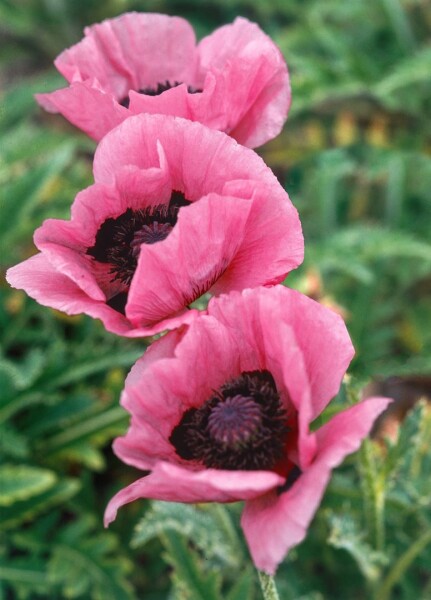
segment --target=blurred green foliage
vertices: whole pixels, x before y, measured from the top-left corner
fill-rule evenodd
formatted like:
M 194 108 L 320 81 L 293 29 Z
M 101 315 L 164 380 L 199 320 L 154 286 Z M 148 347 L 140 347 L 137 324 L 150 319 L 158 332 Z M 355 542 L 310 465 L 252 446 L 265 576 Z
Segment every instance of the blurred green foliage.
M 343 313 L 358 352 L 351 371 L 360 381 L 392 375 L 414 377 L 431 374 L 431 202 L 431 48 L 431 5 L 428 0 L 223 0 L 211 1 L 187 0 L 0 0 L 0 82 L 3 92 L 0 105 L 1 265 L 2 270 L 34 253 L 31 233 L 47 217 L 67 218 L 75 194 L 90 183 L 94 144 L 59 117 L 45 114 L 34 105 L 33 93 L 58 88 L 62 80 L 51 64 L 57 54 L 80 39 L 84 26 L 132 9 L 182 15 L 192 21 L 199 38 L 240 14 L 256 21 L 281 47 L 291 71 L 293 103 L 283 134 L 259 151 L 285 186 L 301 215 L 306 242 L 306 262 L 285 282 Z M 117 403 L 128 368 L 144 350 L 144 342 L 118 339 L 89 318 L 65 316 L 45 308 L 1 283 L 0 426 L 0 598 L 25 599 L 210 599 L 247 600 L 259 597 L 257 578 L 250 564 L 238 524 L 240 506 L 187 506 L 140 502 L 125 508 L 109 531 L 102 530 L 102 512 L 111 495 L 137 476 L 113 457 L 108 443 L 127 427 L 127 417 Z M 431 497 L 431 412 L 423 403 L 410 412 L 396 441 L 369 442 L 336 473 L 305 542 L 291 553 L 276 575 L 281 599 L 424 600 L 431 597 Z M 340 408 L 348 399 L 344 389 L 333 407 Z

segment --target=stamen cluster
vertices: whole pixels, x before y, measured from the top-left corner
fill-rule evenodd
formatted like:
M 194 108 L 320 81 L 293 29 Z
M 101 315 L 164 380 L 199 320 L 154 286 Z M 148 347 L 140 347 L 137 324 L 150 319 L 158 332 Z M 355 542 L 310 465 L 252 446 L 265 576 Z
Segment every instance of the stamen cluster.
M 185 412 L 180 422 L 173 430 L 170 440 L 180 458 L 199 462 L 210 468 L 233 470 L 253 470 L 272 469 L 283 455 L 288 432 L 286 411 L 283 406 L 272 375 L 267 371 L 245 372 L 225 384 L 199 408 L 193 408 Z
M 107 263 L 111 265 L 112 281 L 118 280 L 127 286 L 129 286 L 137 266 L 141 244 L 152 244 L 164 240 L 172 230 L 176 223 L 180 207 L 190 204 L 181 192 L 173 192 L 169 205 L 158 205 L 136 210 L 128 209 L 118 217 L 106 219 L 98 230 L 94 246 L 87 249 L 87 253 L 101 263 Z
M 84 312 L 101 320 L 109 331 L 131 337 L 159 334 L 167 329 L 182 328 L 161 337 L 136 364 L 126 382 L 122 403 L 133 416 L 128 434 L 115 440 L 114 449 L 121 459 L 146 471 L 144 477 L 119 493 L 109 502 L 104 523 L 114 520 L 118 507 L 139 497 L 189 502 L 246 501 L 242 524 L 257 567 L 272 574 L 288 548 L 302 540 L 327 483 L 331 469 L 356 448 L 388 401 L 381 398 L 361 403 L 336 416 L 316 433 L 308 428 L 337 391 L 353 352 L 343 320 L 335 313 L 295 291 L 278 284 L 303 260 L 303 239 L 298 214 L 271 171 L 251 149 L 278 135 L 284 123 L 290 102 L 289 76 L 281 53 L 257 26 L 241 18 L 204 39 L 197 48 L 192 30 L 182 18 L 129 13 L 86 30 L 86 39 L 63 53 L 55 62 L 71 85 L 36 98 L 48 111 L 61 113 L 101 143 L 94 158 L 95 183 L 77 197 L 70 222 L 50 219 L 34 234 L 39 253 L 8 271 L 8 281 L 44 304 L 75 315 Z M 188 306 L 209 289 L 218 295 L 200 316 Z M 119 107 L 118 97 L 137 88 L 133 111 Z M 187 86 L 155 99 L 185 80 L 202 82 L 203 89 Z M 156 85 L 143 87 L 142 74 L 150 72 Z M 206 395 L 210 381 L 226 383 Z M 174 191 L 165 203 L 167 185 L 184 191 Z M 184 194 L 193 199 L 193 205 L 179 216 L 180 208 L 191 204 Z M 129 95 L 119 103 L 129 109 Z M 124 205 L 124 198 L 143 200 Z M 149 207 L 147 198 L 159 198 Z

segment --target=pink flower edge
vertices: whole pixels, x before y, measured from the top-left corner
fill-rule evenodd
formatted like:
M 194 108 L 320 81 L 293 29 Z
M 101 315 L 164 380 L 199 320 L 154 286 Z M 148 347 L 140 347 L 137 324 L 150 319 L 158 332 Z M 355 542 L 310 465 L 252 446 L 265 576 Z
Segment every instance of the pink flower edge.
M 388 398 L 372 397 L 338 414 L 316 432 L 317 446 L 316 457 L 308 469 L 300 475 L 292 487 L 286 492 L 279 494 L 273 490 L 269 493 L 246 503 L 242 517 L 241 524 L 254 562 L 258 569 L 273 575 L 288 551 L 304 539 L 312 519 L 319 506 L 333 469 L 339 465 L 346 456 L 358 450 L 363 439 L 368 435 L 375 420 L 386 408 L 392 400 Z
M 69 83 L 69 87 L 36 96 L 37 103 L 50 112 L 59 112 L 72 123 L 96 140 L 100 140 L 108 131 L 131 115 L 141 113 L 173 115 L 200 122 L 211 128 L 227 132 L 244 146 L 257 147 L 279 134 L 287 117 L 291 97 L 287 65 L 275 43 L 255 24 L 239 16 L 233 23 L 221 27 L 205 38 L 196 46 L 194 33 L 189 23 L 182 18 L 156 14 L 127 13 L 86 28 L 84 39 L 58 56 L 54 64 Z M 155 88 L 166 83 L 181 84 L 155 95 L 137 92 Z
M 12 286 L 22 289 L 39 302 L 70 314 L 84 313 L 101 320 L 108 331 L 129 337 L 150 335 L 191 322 L 195 312 L 186 308 L 205 292 L 215 295 L 241 288 L 277 284 L 303 259 L 303 240 L 299 218 L 296 210 L 270 170 L 253 151 L 243 147 L 224 134 L 182 119 L 160 115 L 138 115 L 129 119 L 107 135 L 98 147 L 94 162 L 95 184 L 79 193 L 72 206 L 72 220 L 49 219 L 36 231 L 34 239 L 40 254 L 8 270 L 7 279 Z M 129 287 L 125 287 L 111 263 L 99 261 L 87 251 L 93 250 L 99 232 L 106 221 L 119 218 L 127 211 L 145 210 L 161 203 L 167 206 L 173 193 L 183 193 L 191 205 L 179 209 L 177 223 L 166 238 L 152 244 L 142 243 Z M 123 311 L 112 306 L 112 298 L 125 293 L 127 297 Z
M 183 502 L 246 502 L 242 523 L 253 560 L 259 569 L 273 573 L 288 550 L 302 540 L 321 499 L 333 468 L 340 464 L 346 455 L 356 450 L 378 416 L 391 400 L 384 398 L 371 398 L 338 414 L 316 432 L 310 432 L 310 422 L 328 402 L 327 394 L 336 393 L 353 351 L 346 330 L 340 316 L 297 292 L 281 286 L 236 292 L 211 300 L 206 314 L 199 314 L 188 327 L 168 334 L 153 344 L 149 351 L 135 364 L 127 378 L 121 402 L 132 416 L 128 433 L 114 441 L 114 450 L 121 460 L 150 474 L 118 493 L 109 504 L 106 515 L 106 524 L 113 520 L 119 507 L 138 498 Z M 255 392 L 244 381 L 238 389 L 236 381 L 248 373 L 255 377 L 258 386 L 261 374 L 271 374 L 273 384 L 266 376 L 258 394 L 267 394 L 272 384 L 276 386 L 278 400 L 285 408 L 288 428 L 284 435 L 283 457 L 263 468 L 253 462 L 246 470 L 233 465 L 225 469 L 222 463 L 206 463 L 187 453 L 188 415 L 207 408 L 209 399 L 213 408 L 228 397 L 238 399 L 238 392 L 250 410 L 254 410 L 251 398 Z M 212 446 L 217 443 L 206 420 L 202 430 Z M 319 365 L 318 355 L 330 350 L 332 354 L 330 363 Z M 253 454 L 256 448 L 254 440 L 246 452 Z M 268 417 L 263 408 L 259 419 Z M 237 391 L 223 395 L 226 388 Z

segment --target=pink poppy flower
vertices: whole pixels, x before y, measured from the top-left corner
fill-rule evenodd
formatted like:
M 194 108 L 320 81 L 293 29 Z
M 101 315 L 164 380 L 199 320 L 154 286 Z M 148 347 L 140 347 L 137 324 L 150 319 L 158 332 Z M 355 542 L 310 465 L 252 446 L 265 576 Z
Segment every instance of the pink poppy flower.
M 277 136 L 284 124 L 290 103 L 290 87 L 287 66 L 279 50 L 269 37 L 263 33 L 257 25 L 239 17 L 231 24 L 219 28 L 196 45 L 195 34 L 189 23 L 181 18 L 158 14 L 128 13 L 86 28 L 84 39 L 58 56 L 54 64 L 70 85 L 51 93 L 35 95 L 39 104 L 50 112 L 59 113 L 96 140 L 100 140 L 105 134 L 128 117 L 137 113 L 166 114 L 186 118 L 228 133 L 244 146 L 256 147 Z
M 130 118 L 103 139 L 96 152 L 94 162 L 95 184 L 78 194 L 72 206 L 70 221 L 49 218 L 35 233 L 34 240 L 40 253 L 9 270 L 6 277 L 11 285 L 24 290 L 40 303 L 73 314 L 84 313 L 102 320 L 108 331 L 127 336 L 150 335 L 192 320 L 196 311 L 189 306 L 206 292 L 213 294 L 280 282 L 303 260 L 303 239 L 297 211 L 269 168 L 252 150 L 245 148 L 223 133 L 209 129 L 200 124 L 169 116 L 141 114 Z
M 337 392 L 342 378 L 353 354 L 353 348 L 341 316 L 297 292 L 281 286 L 230 293 L 211 300 L 206 314 L 201 314 L 187 327 L 168 334 L 153 344 L 132 369 L 127 379 L 121 402 L 131 415 L 131 425 L 126 435 L 115 440 L 114 451 L 124 462 L 150 473 L 117 493 L 106 508 L 105 525 L 113 521 L 120 506 L 140 498 L 187 502 L 223 502 L 246 501 L 241 524 L 257 568 L 273 574 L 288 550 L 302 540 L 321 499 L 333 468 L 340 464 L 346 455 L 355 451 L 389 401 L 384 398 L 371 398 L 338 414 L 316 432 L 310 432 L 309 426 Z

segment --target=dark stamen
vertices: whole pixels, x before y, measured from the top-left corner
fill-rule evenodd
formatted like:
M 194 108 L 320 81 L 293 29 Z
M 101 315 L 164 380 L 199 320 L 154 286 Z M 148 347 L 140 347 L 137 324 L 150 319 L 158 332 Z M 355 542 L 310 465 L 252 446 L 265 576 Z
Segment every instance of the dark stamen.
M 124 315 L 125 315 L 125 308 L 127 303 L 128 295 L 126 292 L 120 292 L 107 301 L 107 305 L 109 306 L 118 312 Z
M 173 429 L 170 440 L 178 455 L 185 460 L 192 460 L 203 463 L 206 467 L 233 470 L 249 470 L 272 469 L 283 456 L 288 432 L 286 411 L 283 407 L 272 376 L 268 371 L 243 372 L 239 377 L 226 383 L 198 409 L 193 408 L 185 412 L 179 424 Z
M 299 478 L 302 474 L 301 469 L 296 465 L 294 465 L 287 476 L 285 483 L 277 488 L 277 492 L 279 495 L 289 490 Z
M 141 89 L 137 90 L 138 93 L 150 96 L 157 96 L 170 89 L 181 85 L 181 82 L 175 81 L 171 83 L 167 80 L 163 83 L 157 83 L 157 87 L 148 87 Z M 192 94 L 201 93 L 203 90 L 199 88 L 195 88 L 192 86 L 187 86 L 187 91 Z M 127 108 L 129 107 L 130 101 L 129 96 L 127 96 L 118 102 L 123 106 Z
M 127 286 L 129 285 L 136 269 L 141 244 L 152 244 L 164 240 L 172 230 L 176 223 L 180 207 L 190 205 L 181 192 L 173 191 L 169 205 L 160 205 L 134 210 L 130 208 L 120 215 L 114 218 L 109 218 L 104 221 L 97 233 L 94 246 L 87 249 L 87 253 L 100 263 L 107 263 L 111 265 L 112 281 L 118 280 Z M 110 304 L 113 308 L 125 304 L 123 295 L 121 299 L 111 299 Z

